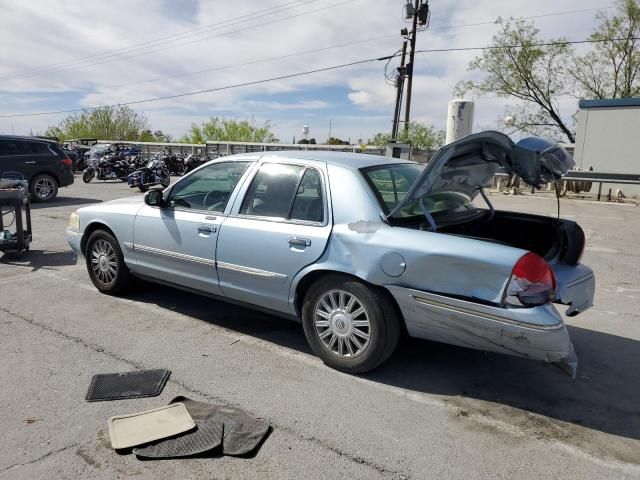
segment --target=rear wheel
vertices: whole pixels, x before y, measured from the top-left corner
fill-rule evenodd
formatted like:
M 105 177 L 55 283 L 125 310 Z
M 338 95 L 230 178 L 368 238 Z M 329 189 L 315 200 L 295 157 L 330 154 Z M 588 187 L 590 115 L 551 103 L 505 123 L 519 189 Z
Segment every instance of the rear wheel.
M 100 292 L 113 295 L 123 294 L 131 288 L 133 281 L 133 277 L 130 272 L 124 261 L 123 255 L 118 242 L 111 234 L 103 230 L 96 230 L 90 236 L 87 242 L 86 251 L 86 264 L 88 272 L 93 284 Z
M 312 286 L 305 297 L 302 311 L 303 325 L 306 337 L 313 351 L 330 367 L 350 373 L 363 373 L 374 369 L 386 360 L 393 352 L 398 342 L 401 322 L 395 306 L 385 293 L 371 287 L 355 279 L 339 275 L 331 275 L 321 279 Z
M 30 185 L 30 191 L 32 198 L 35 202 L 45 202 L 53 200 L 57 196 L 58 190 L 58 183 L 52 176 L 45 174 L 39 174 L 32 179 Z
M 171 181 L 170 175 L 168 171 L 169 170 L 163 170 L 160 182 L 161 186 L 165 188 L 169 186 Z

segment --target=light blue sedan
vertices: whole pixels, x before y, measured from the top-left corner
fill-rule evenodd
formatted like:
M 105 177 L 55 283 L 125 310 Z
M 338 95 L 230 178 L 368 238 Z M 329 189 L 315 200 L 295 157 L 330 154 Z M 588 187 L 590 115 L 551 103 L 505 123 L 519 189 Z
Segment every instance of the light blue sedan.
M 99 291 L 116 295 L 126 292 L 135 277 L 185 289 L 301 321 L 312 349 L 329 366 L 352 373 L 366 372 L 381 364 L 392 354 L 403 330 L 410 336 L 555 363 L 574 376 L 578 362 L 562 318 L 552 302 L 568 305 L 567 315 L 576 315 L 592 306 L 595 284 L 593 271 L 579 263 L 586 240 L 581 228 L 572 221 L 505 211 L 495 211 L 483 189 L 500 169 L 520 175 L 530 186 L 558 180 L 574 163 L 565 150 L 541 139 L 527 139 L 515 144 L 500 132 L 485 132 L 471 135 L 442 148 L 426 167 L 409 161 L 359 154 L 292 151 L 279 151 L 229 156 L 204 164 L 163 191 L 153 190 L 145 195 L 83 207 L 72 214 L 67 232 L 69 243 L 77 254 L 85 257 L 89 276 Z

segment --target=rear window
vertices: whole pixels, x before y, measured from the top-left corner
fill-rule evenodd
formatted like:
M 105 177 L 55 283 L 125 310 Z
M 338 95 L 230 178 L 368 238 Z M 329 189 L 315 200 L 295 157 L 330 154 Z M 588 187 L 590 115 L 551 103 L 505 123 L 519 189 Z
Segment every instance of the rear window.
M 371 186 L 384 212 L 387 214 L 406 196 L 408 190 L 422 172 L 425 165 L 415 164 L 395 164 L 393 165 L 385 165 L 364 169 L 363 172 L 367 181 Z
M 50 155 L 53 153 L 52 152 L 49 148 L 48 144 L 40 142 L 31 142 L 30 141 L 29 146 L 31 153 L 36 154 L 45 154 Z
M 385 214 L 389 214 L 406 195 L 409 189 L 415 182 L 426 166 L 415 164 L 396 164 L 373 167 L 363 170 L 363 174 L 373 190 Z M 446 215 L 463 212 L 475 209 L 471 198 L 463 192 L 452 190 L 439 190 L 422 196 L 422 203 L 425 209 L 432 215 Z M 420 216 L 424 215 L 419 199 L 413 199 L 394 214 L 393 218 L 400 219 Z

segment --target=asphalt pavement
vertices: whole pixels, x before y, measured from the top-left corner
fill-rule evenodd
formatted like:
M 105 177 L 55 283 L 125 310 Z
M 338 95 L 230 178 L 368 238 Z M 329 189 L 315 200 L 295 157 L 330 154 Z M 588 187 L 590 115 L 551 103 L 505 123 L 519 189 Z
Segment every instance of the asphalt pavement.
M 405 340 L 387 364 L 367 375 L 351 376 L 329 369 L 310 352 L 299 324 L 170 288 L 144 284 L 124 299 L 99 294 L 90 282 L 82 261 L 77 261 L 66 243 L 65 228 L 70 213 L 83 205 L 140 193 L 121 183 L 95 182 L 84 184 L 78 176 L 74 185 L 61 191 L 55 203 L 33 206 L 34 243 L 22 260 L 0 254 L 0 445 L 0 479 L 60 478 L 341 479 L 411 478 L 416 479 L 530 479 L 640 478 L 640 206 L 562 199 L 561 215 L 579 222 L 587 234 L 587 247 L 582 261 L 597 273 L 596 306 L 566 321 L 580 363 L 575 381 L 555 367 L 523 359 L 424 341 Z M 273 430 L 256 455 L 240 458 L 222 457 L 141 462 L 132 455 L 120 455 L 110 448 L 107 426 L 108 417 L 166 405 L 176 395 L 238 407 L 271 423 Z M 147 368 L 169 368 L 173 374 L 160 397 L 88 404 L 84 399 L 92 375 Z M 514 196 L 490 195 L 495 207 L 555 216 L 556 199 L 548 195 Z

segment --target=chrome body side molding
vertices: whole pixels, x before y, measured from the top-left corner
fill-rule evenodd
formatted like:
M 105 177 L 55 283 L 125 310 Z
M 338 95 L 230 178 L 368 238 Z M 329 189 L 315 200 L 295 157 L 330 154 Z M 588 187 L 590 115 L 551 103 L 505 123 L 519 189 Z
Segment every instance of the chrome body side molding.
M 225 262 L 217 262 L 217 266 L 219 269 L 223 269 L 236 272 L 244 273 L 250 275 L 261 277 L 267 277 L 272 278 L 283 279 L 287 277 L 287 275 L 269 271 L 248 267 L 229 263 Z

